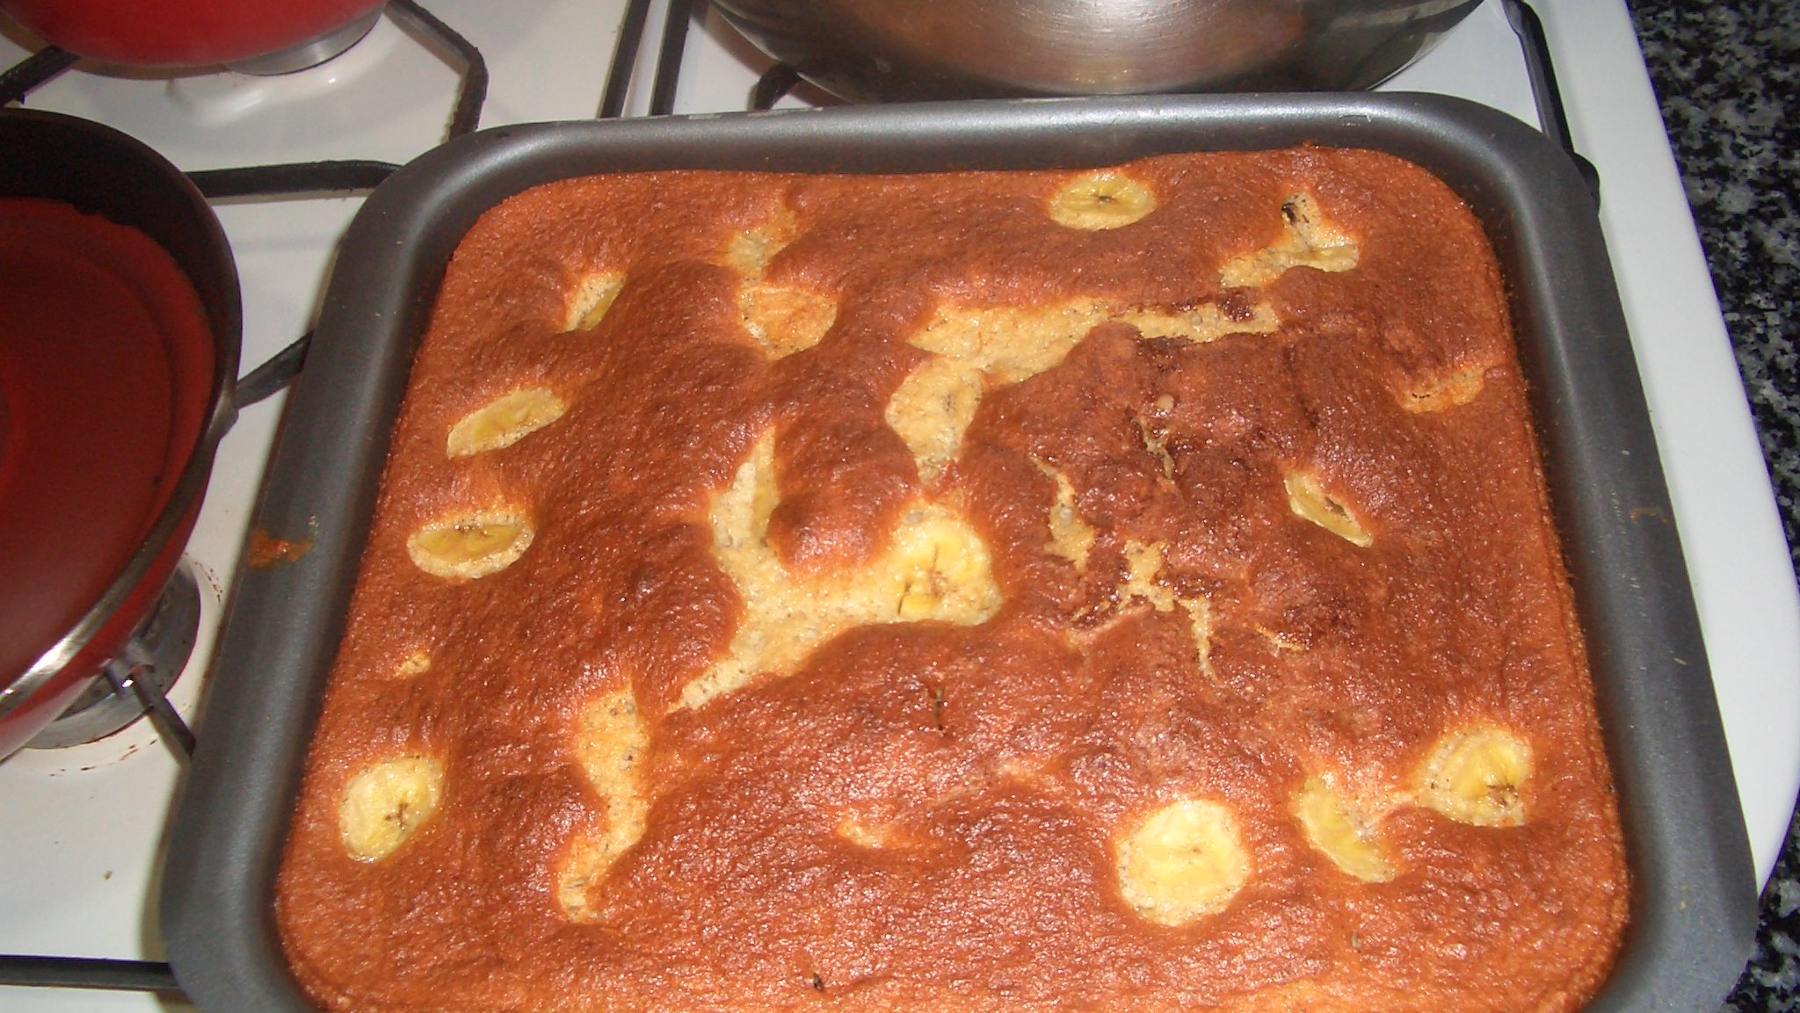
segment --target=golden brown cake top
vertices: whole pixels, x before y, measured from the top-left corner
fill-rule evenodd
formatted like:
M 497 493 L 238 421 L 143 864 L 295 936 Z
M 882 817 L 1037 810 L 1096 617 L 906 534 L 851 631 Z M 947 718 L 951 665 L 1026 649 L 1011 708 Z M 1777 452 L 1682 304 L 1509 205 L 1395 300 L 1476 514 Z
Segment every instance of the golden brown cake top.
M 342 1008 L 1041 1007 L 1568 1008 L 1604 980 L 1626 911 L 1620 834 L 1578 631 L 1546 507 L 1501 280 L 1479 225 L 1450 191 L 1419 168 L 1371 151 L 1168 155 L 1106 170 L 867 177 L 670 172 L 575 179 L 525 192 L 486 213 L 454 255 L 415 365 L 278 883 L 278 921 L 296 973 L 317 998 Z

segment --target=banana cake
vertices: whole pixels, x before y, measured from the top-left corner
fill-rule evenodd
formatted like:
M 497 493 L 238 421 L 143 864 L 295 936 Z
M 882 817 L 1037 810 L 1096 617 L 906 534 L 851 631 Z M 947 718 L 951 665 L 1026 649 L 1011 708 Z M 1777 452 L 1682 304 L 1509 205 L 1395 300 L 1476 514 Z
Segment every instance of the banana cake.
M 1414 165 L 1374 151 L 1303 149 L 1165 155 L 1110 168 L 875 176 L 669 171 L 569 179 L 515 195 L 484 214 L 453 254 L 415 359 L 277 880 L 276 921 L 295 976 L 322 1006 L 346 1009 L 1390 1009 L 1572 1009 L 1605 981 L 1626 917 L 1627 881 L 1616 805 L 1576 617 L 1547 503 L 1501 275 L 1478 220 L 1444 184 Z

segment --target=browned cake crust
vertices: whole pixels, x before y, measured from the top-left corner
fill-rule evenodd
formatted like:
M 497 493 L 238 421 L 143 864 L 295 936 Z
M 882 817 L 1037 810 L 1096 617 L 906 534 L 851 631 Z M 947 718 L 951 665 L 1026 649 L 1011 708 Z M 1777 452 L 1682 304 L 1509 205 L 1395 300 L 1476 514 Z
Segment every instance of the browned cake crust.
M 318 1001 L 344 1009 L 993 1008 L 1566 1009 L 1589 997 L 1606 975 L 1627 913 L 1622 843 L 1581 642 L 1551 525 L 1498 270 L 1479 225 L 1446 186 L 1381 153 L 1310 149 L 1159 157 L 1108 171 L 849 177 L 669 172 L 572 180 L 528 191 L 486 213 L 457 250 L 420 347 L 278 881 L 278 923 L 296 974 Z

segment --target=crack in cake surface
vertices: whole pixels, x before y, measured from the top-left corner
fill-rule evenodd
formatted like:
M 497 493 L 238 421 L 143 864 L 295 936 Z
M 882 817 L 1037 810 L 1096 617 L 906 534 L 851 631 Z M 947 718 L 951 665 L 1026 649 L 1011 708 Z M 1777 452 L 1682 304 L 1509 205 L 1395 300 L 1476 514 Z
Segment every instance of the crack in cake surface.
M 923 485 L 930 486 L 957 457 L 965 435 L 990 384 L 996 387 L 1016 384 L 1058 366 L 1092 329 L 1109 321 L 1132 325 L 1142 339 L 1172 338 L 1203 345 L 1231 334 L 1267 334 L 1281 326 L 1272 308 L 1259 302 L 1240 320 L 1211 302 L 1189 309 L 1128 306 L 1098 297 L 1080 297 L 1049 305 L 970 307 L 952 304 L 940 305 L 926 324 L 909 338 L 909 344 L 935 355 L 913 369 L 891 397 L 885 410 L 886 420 L 914 454 Z M 1161 456 L 1166 473 L 1172 474 L 1172 462 Z
M 1356 267 L 1360 256 L 1360 246 L 1353 237 L 1337 228 L 1326 219 L 1313 196 L 1306 193 L 1296 193 L 1288 198 L 1281 207 L 1283 223 L 1280 234 L 1267 246 L 1227 261 L 1221 268 L 1221 282 L 1228 287 L 1257 287 L 1269 285 L 1292 268 L 1305 267 L 1327 272 L 1341 272 Z
M 578 922 L 598 921 L 602 912 L 591 894 L 620 856 L 643 836 L 649 806 L 648 791 L 643 772 L 650 743 L 648 729 L 631 690 L 627 688 L 604 695 L 583 708 L 577 717 L 572 753 L 586 780 L 599 797 L 605 826 L 597 831 L 581 833 L 571 840 L 555 871 L 555 897 L 566 918 Z
M 889 400 L 883 417 L 913 453 L 923 487 L 931 487 L 958 455 L 963 436 L 973 419 L 982 396 L 984 378 L 978 369 L 947 356 L 933 356 L 914 368 Z
M 782 249 L 793 241 L 799 228 L 798 218 L 786 207 L 769 220 L 734 235 L 726 251 L 726 263 L 740 275 L 738 302 L 742 325 L 770 358 L 781 358 L 817 345 L 836 321 L 837 301 L 826 293 L 808 287 L 772 282 L 765 277 L 769 264 Z
M 1051 553 L 1072 563 L 1078 572 L 1085 572 L 1097 536 L 1095 529 L 1081 517 L 1077 508 L 1074 486 L 1065 474 L 1040 460 L 1034 459 L 1033 464 L 1054 482 L 1054 496 L 1047 520 L 1050 538 L 1045 547 Z
M 1279 320 L 1270 305 L 1255 303 L 1245 319 L 1237 319 L 1209 301 L 1190 308 L 1133 306 L 1117 300 L 1091 296 L 1080 296 L 1045 305 L 1019 306 L 987 306 L 941 305 L 909 342 L 916 347 L 957 360 L 987 374 L 998 385 L 1014 384 L 1057 366 L 1088 333 L 1102 323 L 1117 322 L 1133 325 L 1144 338 L 1172 338 L 1202 345 L 1232 334 L 1267 334 L 1279 329 Z
M 725 656 L 683 687 L 674 708 L 700 708 L 716 697 L 746 686 L 763 674 L 789 675 L 814 648 L 844 631 L 866 625 L 930 621 L 977 626 L 997 612 L 1002 601 L 985 542 L 964 517 L 945 503 L 918 499 L 904 509 L 884 551 L 865 563 L 802 576 L 790 572 L 767 542 L 769 518 L 777 503 L 773 432 L 760 436 L 728 487 L 714 497 L 709 511 L 714 557 L 738 590 L 744 609 Z
M 623 273 L 614 271 L 599 271 L 584 275 L 570 292 L 566 302 L 563 330 L 571 332 L 592 330 L 602 321 L 623 288 L 625 277 Z

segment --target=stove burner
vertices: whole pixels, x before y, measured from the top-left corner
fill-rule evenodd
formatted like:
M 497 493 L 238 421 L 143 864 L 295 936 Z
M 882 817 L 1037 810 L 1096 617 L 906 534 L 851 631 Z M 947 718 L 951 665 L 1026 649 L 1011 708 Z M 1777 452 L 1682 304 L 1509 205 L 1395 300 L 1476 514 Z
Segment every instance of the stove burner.
M 121 650 L 72 706 L 28 743 L 26 749 L 55 749 L 84 744 L 112 734 L 132 723 L 151 709 L 168 706 L 163 696 L 184 668 L 195 641 L 200 611 L 198 586 L 187 562 L 178 563 L 160 599 Z
M 312 68 L 333 59 L 347 51 L 366 36 L 380 18 L 382 11 L 378 8 L 361 17 L 311 40 L 279 52 L 228 64 L 228 69 L 244 74 L 260 76 L 276 76 Z

